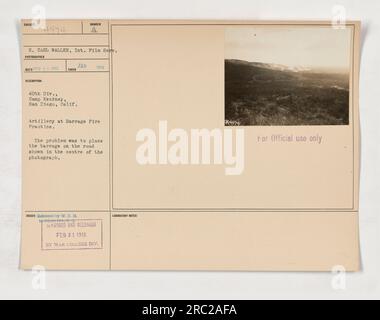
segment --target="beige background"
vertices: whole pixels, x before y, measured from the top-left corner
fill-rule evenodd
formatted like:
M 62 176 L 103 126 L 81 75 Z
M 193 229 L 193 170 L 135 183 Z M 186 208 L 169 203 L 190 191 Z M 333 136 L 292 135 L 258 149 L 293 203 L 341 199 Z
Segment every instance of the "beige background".
M 245 127 L 245 170 L 241 176 L 224 176 L 224 166 L 141 166 L 136 161 L 134 152 L 141 143 L 136 141 L 136 133 L 143 128 L 151 128 L 158 132 L 158 120 L 167 120 L 169 129 L 182 128 L 189 130 L 193 128 L 224 128 L 224 49 L 226 28 L 244 28 L 244 26 L 114 26 L 112 33 L 113 48 L 118 52 L 113 55 L 113 130 L 114 134 L 113 153 L 114 164 L 113 181 L 113 206 L 117 209 L 174 209 L 178 208 L 231 209 L 353 209 L 353 120 L 351 116 L 350 126 Z M 321 135 L 324 141 L 321 145 L 310 143 L 257 143 L 257 136 L 269 136 L 273 134 L 295 135 Z M 329 28 L 317 26 L 313 28 Z M 293 26 L 283 28 L 298 28 Z
M 97 269 L 246 270 L 327 271 L 337 264 L 342 264 L 349 270 L 359 270 L 358 216 L 358 100 L 355 94 L 351 107 L 355 128 L 354 142 L 351 127 L 317 128 L 326 138 L 323 146 L 257 146 L 252 142 L 256 134 L 271 133 L 273 128 L 246 128 L 247 152 L 245 175 L 238 177 L 224 177 L 223 168 L 144 168 L 143 174 L 133 161 L 135 152 L 133 145 L 136 128 L 155 126 L 159 117 L 166 115 L 169 125 L 186 127 L 219 126 L 223 123 L 223 27 L 206 26 L 174 27 L 134 27 L 115 32 L 112 43 L 117 52 L 113 55 L 114 169 L 114 206 L 186 208 L 203 207 L 282 209 L 289 211 L 296 207 L 322 212 L 286 212 L 230 213 L 212 212 L 141 213 L 132 217 L 122 217 L 123 212 L 111 214 L 111 208 L 108 179 L 110 163 L 108 154 L 95 161 L 79 161 L 40 165 L 29 163 L 24 157 L 23 204 L 24 210 L 23 229 L 22 268 L 28 269 L 39 263 L 50 269 Z M 41 251 L 38 245 L 41 236 L 38 219 L 28 216 L 27 210 L 41 213 L 73 211 L 81 218 L 90 216 L 104 220 L 105 243 L 104 250 L 82 254 L 72 251 L 48 253 Z M 93 111 L 107 123 L 109 119 L 107 78 L 88 78 L 86 83 L 97 82 L 91 87 L 75 86 L 72 78 L 66 76 L 57 80 L 53 77 L 44 78 L 49 87 L 81 100 L 80 114 L 85 115 Z M 358 93 L 359 27 L 357 23 L 355 39 L 355 60 L 353 92 Z M 316 133 L 315 128 L 276 128 L 282 132 Z M 104 126 L 101 131 L 87 132 L 108 138 L 108 127 Z M 30 137 L 30 132 L 24 129 L 24 144 Z M 24 104 L 24 121 L 30 116 Z M 201 185 L 195 177 L 205 178 Z M 24 99 L 29 88 L 24 85 Z M 342 211 L 337 213 L 327 212 L 335 209 Z M 132 23 L 125 20 L 113 23 Z M 355 154 L 355 166 L 351 153 Z

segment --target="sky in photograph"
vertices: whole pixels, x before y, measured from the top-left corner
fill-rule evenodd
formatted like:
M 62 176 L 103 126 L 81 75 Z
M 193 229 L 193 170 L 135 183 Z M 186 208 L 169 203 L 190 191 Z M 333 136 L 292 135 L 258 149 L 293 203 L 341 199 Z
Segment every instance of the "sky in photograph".
M 279 64 L 291 67 L 304 67 L 314 69 L 329 69 L 343 71 L 348 71 L 350 64 L 350 51 L 352 36 L 352 28 L 348 27 L 345 29 L 334 29 L 330 27 L 278 26 L 231 26 L 226 29 L 226 34 L 225 55 L 226 59 L 238 59 L 253 62 L 257 62 Z

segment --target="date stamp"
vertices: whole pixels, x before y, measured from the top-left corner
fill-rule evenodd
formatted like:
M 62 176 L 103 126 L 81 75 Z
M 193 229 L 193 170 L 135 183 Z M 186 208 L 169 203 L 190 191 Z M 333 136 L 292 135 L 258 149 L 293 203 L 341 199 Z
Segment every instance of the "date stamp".
M 41 247 L 43 251 L 52 250 L 96 250 L 103 249 L 103 221 L 95 219 L 72 219 L 68 220 L 59 220 L 41 221 Z

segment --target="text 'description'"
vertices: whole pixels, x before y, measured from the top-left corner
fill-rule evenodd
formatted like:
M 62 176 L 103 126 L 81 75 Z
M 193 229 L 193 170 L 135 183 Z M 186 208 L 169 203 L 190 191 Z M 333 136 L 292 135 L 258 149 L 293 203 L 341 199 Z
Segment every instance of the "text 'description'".
M 65 220 L 45 221 L 41 222 L 41 232 L 42 250 L 78 250 L 103 249 L 103 235 L 102 220 L 84 220 L 76 219 L 74 220 Z

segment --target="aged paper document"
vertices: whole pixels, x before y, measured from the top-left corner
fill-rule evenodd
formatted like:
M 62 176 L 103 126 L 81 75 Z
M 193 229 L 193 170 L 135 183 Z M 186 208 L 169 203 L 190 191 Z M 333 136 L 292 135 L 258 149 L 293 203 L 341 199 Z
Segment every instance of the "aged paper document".
M 329 271 L 339 265 L 352 272 L 360 269 L 358 218 L 359 170 L 359 90 L 360 22 L 349 22 L 343 26 L 333 26 L 330 22 L 188 21 L 49 20 L 45 22 L 22 20 L 23 149 L 23 199 L 21 268 L 30 269 L 37 265 L 54 270 L 187 270 L 252 271 Z

